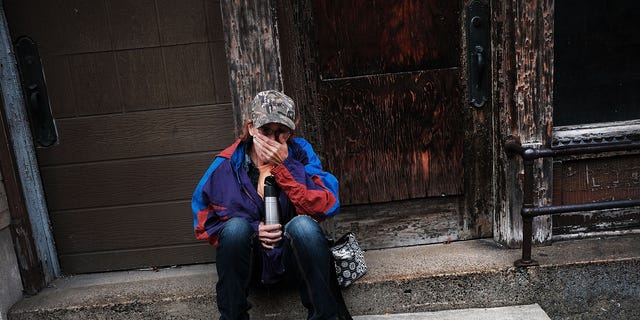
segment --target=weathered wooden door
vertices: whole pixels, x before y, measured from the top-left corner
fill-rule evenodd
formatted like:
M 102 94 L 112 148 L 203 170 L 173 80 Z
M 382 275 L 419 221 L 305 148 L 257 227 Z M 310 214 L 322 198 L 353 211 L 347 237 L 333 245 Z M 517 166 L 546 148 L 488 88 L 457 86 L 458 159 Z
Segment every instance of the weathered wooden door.
M 340 196 L 346 211 L 363 213 L 357 217 L 341 221 L 345 229 L 358 229 L 373 236 L 368 247 L 403 245 L 457 239 L 464 219 L 463 207 L 464 183 L 463 154 L 465 134 L 465 119 L 464 78 L 461 66 L 461 16 L 464 6 L 463 1 L 438 0 L 350 1 L 309 0 L 280 6 L 279 19 L 286 27 L 281 27 L 280 45 L 285 55 L 283 61 L 292 62 L 283 65 L 286 89 L 303 102 L 301 114 L 306 115 L 305 132 L 319 145 L 328 167 L 340 179 Z M 401 232 L 410 232 L 410 236 L 402 237 Z M 388 205 L 371 205 L 384 202 Z M 437 230 L 427 225 L 439 226 Z
M 76 1 L 4 0 L 12 37 L 29 36 L 38 43 L 50 95 L 51 106 L 58 126 L 59 145 L 36 150 L 56 245 L 63 273 L 72 273 L 191 263 L 213 260 L 213 251 L 209 244 L 195 241 L 190 218 L 190 197 L 195 185 L 215 153 L 233 141 L 233 119 L 230 101 L 219 1 L 192 0 L 186 1 L 150 0 L 120 1 Z

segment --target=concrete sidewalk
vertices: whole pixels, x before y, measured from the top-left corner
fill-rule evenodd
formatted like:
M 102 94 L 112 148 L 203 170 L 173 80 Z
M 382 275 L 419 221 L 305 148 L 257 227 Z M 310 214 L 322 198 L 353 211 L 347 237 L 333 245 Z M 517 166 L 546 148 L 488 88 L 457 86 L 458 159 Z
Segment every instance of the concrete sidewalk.
M 509 250 L 497 247 L 492 240 L 487 239 L 421 246 L 367 251 L 365 255 L 369 268 L 368 273 L 350 287 L 344 290 L 343 294 L 352 314 L 366 320 L 374 315 L 395 314 L 398 318 L 407 313 L 429 316 L 421 313 L 448 310 L 473 309 L 473 313 L 486 308 L 486 312 L 492 312 L 493 308 L 537 304 L 553 319 L 639 319 L 640 310 L 640 234 L 614 237 L 556 242 L 552 245 L 533 249 L 533 256 L 542 266 L 525 269 L 513 267 L 513 262 L 520 257 L 520 250 Z M 80 275 L 61 278 L 36 296 L 25 298 L 10 310 L 9 319 L 128 319 L 213 319 L 218 317 L 215 301 L 215 265 L 208 264 L 153 270 L 142 270 Z M 300 303 L 297 292 L 277 292 L 265 290 L 250 294 L 252 319 L 305 319 L 306 312 Z
M 429 312 L 415 313 L 395 314 L 377 315 L 355 316 L 354 320 L 421 320 L 485 320 L 489 319 L 494 320 L 551 320 L 548 316 L 538 304 L 507 307 L 489 308 L 478 308 Z

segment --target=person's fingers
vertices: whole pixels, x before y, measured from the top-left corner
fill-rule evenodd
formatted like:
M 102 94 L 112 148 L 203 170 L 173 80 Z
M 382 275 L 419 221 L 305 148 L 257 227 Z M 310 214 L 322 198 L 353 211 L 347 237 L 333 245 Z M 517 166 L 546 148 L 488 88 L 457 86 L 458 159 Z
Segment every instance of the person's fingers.
M 276 165 L 281 164 L 288 155 L 288 148 L 285 140 L 285 144 L 282 144 L 277 141 L 263 137 L 265 136 L 260 134 L 255 136 L 254 143 L 255 143 L 256 153 L 260 158 L 260 160 L 265 162 L 272 163 Z
M 261 245 L 263 248 L 268 249 L 270 250 L 274 248 L 274 246 L 266 243 L 267 242 L 261 241 Z
M 282 240 L 282 236 L 281 238 L 282 233 L 278 231 L 278 232 L 269 233 L 265 233 L 264 235 L 260 237 L 261 246 L 267 249 L 273 249 L 274 245 Z
M 264 222 L 261 222 L 259 229 L 260 230 L 267 232 L 269 232 L 280 231 L 282 226 L 280 224 L 276 224 L 268 225 L 264 224 Z
M 274 148 L 269 143 L 270 139 L 266 139 L 265 137 L 260 135 L 256 135 L 254 141 L 255 145 L 256 153 L 260 158 L 262 160 L 268 162 L 271 158 L 272 157 Z
M 278 242 L 282 239 L 282 232 L 280 224 L 270 225 L 266 225 L 262 221 L 259 226 L 259 232 L 258 236 L 260 241 L 264 243 L 271 244 Z
M 271 243 L 276 242 L 282 239 L 282 232 L 278 231 L 273 231 L 275 232 L 268 232 L 259 239 L 266 241 L 267 243 Z

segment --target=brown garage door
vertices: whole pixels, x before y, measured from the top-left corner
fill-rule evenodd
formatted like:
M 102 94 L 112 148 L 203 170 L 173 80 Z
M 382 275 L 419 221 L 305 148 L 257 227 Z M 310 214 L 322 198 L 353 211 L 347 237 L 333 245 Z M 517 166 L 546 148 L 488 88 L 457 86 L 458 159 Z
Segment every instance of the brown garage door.
M 38 149 L 37 154 L 59 258 L 64 274 L 209 261 L 213 259 L 213 251 L 208 245 L 194 241 L 190 216 L 190 199 L 193 188 L 215 153 L 233 141 L 233 119 L 230 101 L 219 2 L 199 0 L 178 1 L 164 0 L 61 1 L 9 0 L 4 3 L 12 37 L 28 36 L 38 43 L 49 90 L 51 105 L 58 127 L 60 144 L 44 149 Z

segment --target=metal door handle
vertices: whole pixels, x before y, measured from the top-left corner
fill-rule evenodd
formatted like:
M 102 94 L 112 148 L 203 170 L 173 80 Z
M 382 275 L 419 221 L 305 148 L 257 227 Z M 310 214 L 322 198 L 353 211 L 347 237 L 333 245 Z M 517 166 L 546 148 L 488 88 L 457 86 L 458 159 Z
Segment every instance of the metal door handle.
M 483 51 L 484 51 L 483 47 L 478 45 L 479 46 L 475 46 L 476 66 L 477 81 L 476 82 L 476 88 L 479 88 L 482 77 L 484 70 L 484 62 Z
M 18 39 L 15 45 L 16 58 L 22 79 L 26 106 L 33 139 L 37 147 L 48 147 L 53 145 L 58 141 L 57 130 L 49 102 L 46 84 L 38 50 L 36 44 L 30 38 L 22 36 Z
M 490 30 L 489 26 L 490 18 L 488 7 L 483 1 L 475 0 L 469 4 L 467 11 L 467 49 L 467 62 L 469 98 L 469 103 L 474 107 L 478 108 L 483 107 L 490 97 L 490 72 L 489 65 L 490 53 L 487 51 L 490 50 Z

